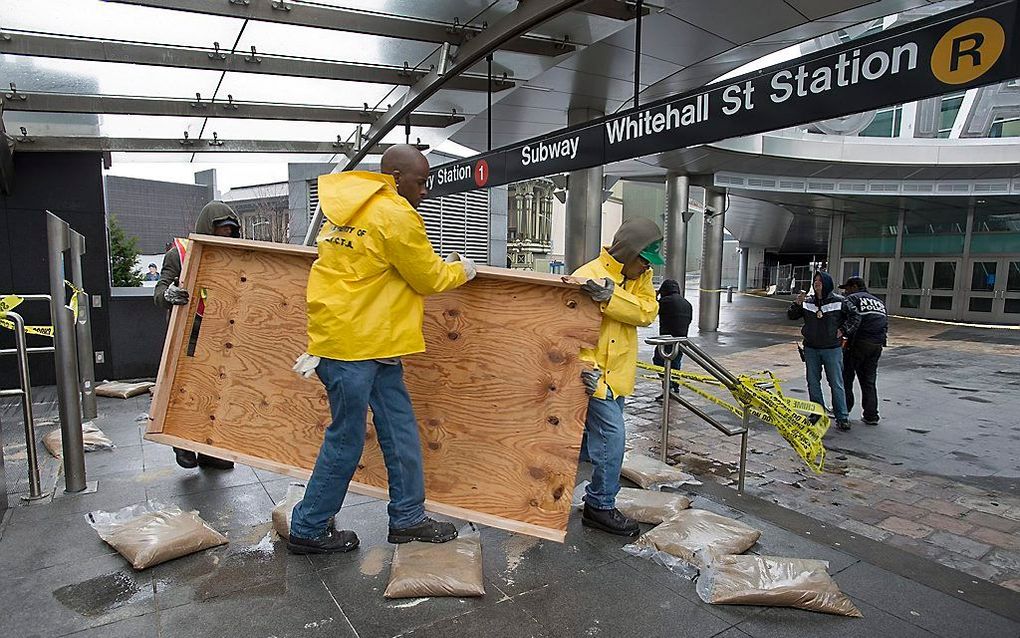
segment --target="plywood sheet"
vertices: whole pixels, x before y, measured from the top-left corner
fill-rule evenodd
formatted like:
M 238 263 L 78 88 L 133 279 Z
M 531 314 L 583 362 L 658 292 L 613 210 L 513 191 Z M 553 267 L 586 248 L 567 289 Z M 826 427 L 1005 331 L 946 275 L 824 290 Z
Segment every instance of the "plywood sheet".
M 579 377 L 584 365 L 578 358 L 579 348 L 597 341 L 600 311 L 573 283 L 551 276 L 482 268 L 478 278 L 460 289 L 427 298 L 425 326 L 427 353 L 405 357 L 405 378 L 417 416 L 423 449 L 428 507 L 434 511 L 556 540 L 564 539 L 587 402 Z M 329 421 L 328 400 L 318 379 L 303 380 L 290 370 L 294 360 L 307 347 L 305 291 L 314 248 L 192 237 L 195 241 L 187 260 L 183 285 L 192 292 L 193 306 L 174 309 L 146 438 L 297 476 L 308 476 Z M 370 422 L 366 447 L 351 490 L 385 497 L 387 472 Z M 186 354 L 199 289 L 206 289 L 205 312 L 194 356 Z

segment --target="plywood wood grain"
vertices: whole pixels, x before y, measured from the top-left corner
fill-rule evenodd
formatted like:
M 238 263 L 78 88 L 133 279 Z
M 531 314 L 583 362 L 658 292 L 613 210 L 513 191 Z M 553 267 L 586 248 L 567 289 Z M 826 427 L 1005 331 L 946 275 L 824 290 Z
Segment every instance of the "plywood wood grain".
M 523 277 L 501 269 L 482 269 L 478 278 L 458 290 L 427 298 L 424 330 L 428 352 L 404 358 L 405 378 L 418 420 L 424 458 L 427 496 L 431 510 L 561 541 L 565 532 L 587 400 L 578 376 L 585 365 L 577 358 L 580 347 L 596 342 L 600 317 L 597 307 L 568 279 L 529 273 Z M 235 459 L 254 466 L 302 477 L 312 468 L 329 418 L 328 401 L 318 379 L 303 380 L 290 370 L 294 360 L 306 347 L 305 287 L 315 251 L 311 248 L 194 237 L 200 249 L 189 256 L 185 281 L 194 291 L 207 289 L 205 313 L 194 357 L 185 353 L 194 308 L 174 310 L 147 436 L 153 440 Z M 384 496 L 386 472 L 373 428 L 368 422 L 366 447 L 351 490 Z

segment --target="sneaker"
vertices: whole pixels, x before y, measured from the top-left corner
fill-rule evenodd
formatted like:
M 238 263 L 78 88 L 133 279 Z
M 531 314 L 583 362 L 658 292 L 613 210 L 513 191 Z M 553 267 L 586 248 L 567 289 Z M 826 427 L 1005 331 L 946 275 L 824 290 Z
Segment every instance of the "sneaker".
M 868 418 L 870 417 L 865 417 L 861 420 L 866 424 L 872 426 L 878 425 L 881 417 Z
M 197 454 L 197 463 L 199 467 L 210 469 L 228 470 L 234 468 L 234 462 L 209 456 L 202 454 Z
M 436 521 L 427 517 L 420 523 L 412 527 L 398 529 L 393 527 L 389 528 L 388 542 L 398 544 L 416 541 L 422 542 L 443 543 L 453 540 L 458 536 L 457 528 L 451 523 Z
M 290 552 L 296 554 L 318 554 L 341 553 L 349 552 L 357 548 L 360 542 L 354 531 L 329 528 L 325 533 L 315 539 L 307 539 L 291 534 L 286 546 Z
M 634 537 L 640 535 L 640 529 L 637 521 L 622 514 L 618 509 L 602 510 L 595 509 L 585 504 L 582 513 L 582 525 L 617 535 L 629 537 Z
M 840 420 L 836 422 L 837 428 L 841 431 L 851 431 L 851 424 L 849 420 Z
M 174 450 L 176 462 L 180 467 L 187 469 L 192 469 L 198 466 L 198 459 L 196 453 L 192 451 L 178 448 L 173 448 Z

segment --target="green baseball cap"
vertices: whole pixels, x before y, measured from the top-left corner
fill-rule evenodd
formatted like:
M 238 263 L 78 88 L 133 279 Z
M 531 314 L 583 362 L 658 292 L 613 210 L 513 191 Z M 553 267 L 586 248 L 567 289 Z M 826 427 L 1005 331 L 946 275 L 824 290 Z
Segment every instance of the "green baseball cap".
M 660 253 L 662 241 L 660 240 L 652 243 L 638 254 L 652 265 L 664 265 L 664 260 Z

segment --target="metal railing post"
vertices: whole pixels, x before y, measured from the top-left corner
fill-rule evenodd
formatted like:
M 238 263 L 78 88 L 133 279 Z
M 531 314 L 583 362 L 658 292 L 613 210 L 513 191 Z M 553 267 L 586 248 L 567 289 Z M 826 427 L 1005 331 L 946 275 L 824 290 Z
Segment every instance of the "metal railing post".
M 663 394 L 663 408 L 661 428 L 660 459 L 665 464 L 668 456 L 669 426 L 672 379 L 672 363 L 679 352 L 679 337 L 659 336 L 646 339 L 646 343 L 656 346 L 658 354 L 664 359 Z
M 743 431 L 741 435 L 740 452 L 740 459 L 738 472 L 738 494 L 742 495 L 744 491 L 746 467 L 747 449 L 749 426 L 749 405 L 743 404 L 742 427 Z
M 75 322 L 72 310 L 64 304 L 65 292 L 65 274 L 64 263 L 65 253 L 70 247 L 70 229 L 67 223 L 47 211 L 47 229 L 51 314 L 54 330 L 55 362 L 59 414 L 61 423 L 63 461 L 65 477 L 65 491 L 72 493 L 81 492 L 86 489 L 86 477 L 84 455 L 80 395 L 78 385 L 78 367 Z
M 26 441 L 26 451 L 28 463 L 29 487 L 29 496 L 22 496 L 22 500 L 30 501 L 43 498 L 37 454 L 33 409 L 33 404 L 24 319 L 19 313 L 9 312 L 5 315 L 15 322 L 15 336 L 21 397 Z
M 78 316 L 75 328 L 76 332 L 78 368 L 84 421 L 97 418 L 97 401 L 94 389 L 95 381 L 94 360 L 90 314 L 90 295 L 84 293 L 78 293 Z M 86 251 L 84 237 L 73 230 L 69 230 L 70 263 L 71 281 L 78 290 L 84 290 L 81 260 Z

